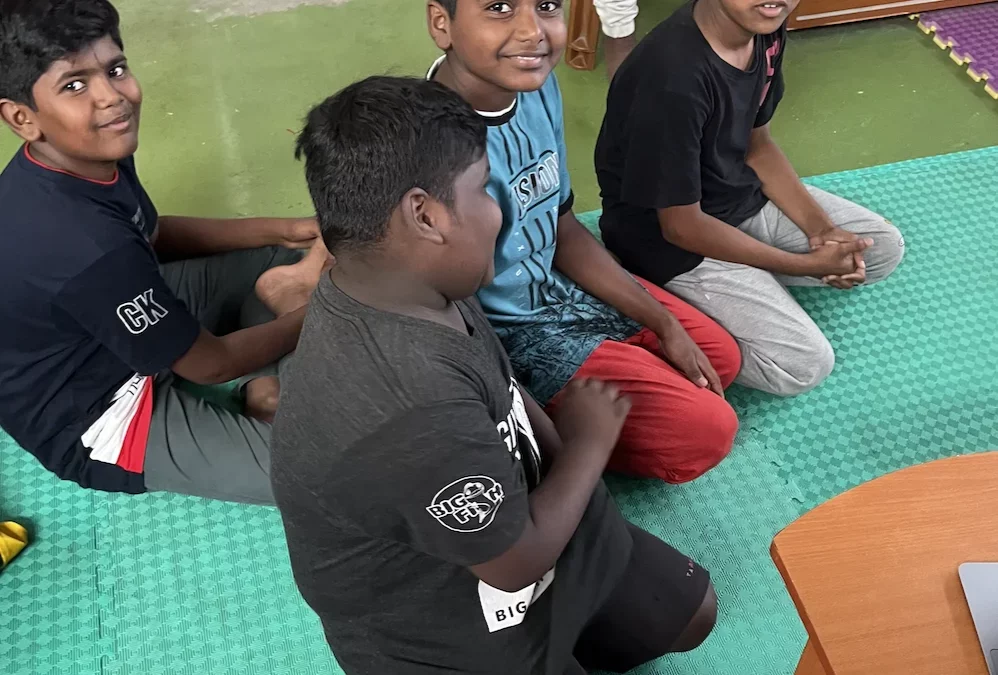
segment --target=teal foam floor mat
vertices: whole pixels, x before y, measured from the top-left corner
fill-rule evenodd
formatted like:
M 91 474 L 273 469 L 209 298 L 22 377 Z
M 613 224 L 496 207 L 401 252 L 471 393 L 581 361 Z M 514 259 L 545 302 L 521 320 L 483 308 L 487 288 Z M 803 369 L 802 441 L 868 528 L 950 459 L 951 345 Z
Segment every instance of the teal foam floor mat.
M 701 649 L 641 669 L 641 675 L 743 674 L 791 675 L 804 641 L 803 629 L 767 553 L 772 535 L 809 508 L 858 483 L 891 470 L 943 456 L 998 448 L 998 339 L 998 281 L 992 237 L 997 208 L 998 147 L 815 178 L 812 183 L 872 207 L 893 219 L 905 232 L 908 254 L 895 276 L 881 285 L 848 293 L 819 289 L 794 290 L 828 335 L 839 355 L 836 370 L 822 387 L 801 397 L 782 400 L 735 388 L 730 395 L 743 423 L 733 456 L 703 479 L 681 487 L 612 478 L 610 484 L 628 517 L 699 559 L 711 570 L 720 595 L 721 615 L 716 631 Z M 0 435 L 0 519 L 15 518 L 32 526 L 33 542 L 0 577 L 0 661 L 9 675 L 94 674 L 327 675 L 340 672 L 328 652 L 316 620 L 294 589 L 278 516 L 274 510 L 162 495 L 127 497 L 88 492 L 55 480 L 7 438 Z

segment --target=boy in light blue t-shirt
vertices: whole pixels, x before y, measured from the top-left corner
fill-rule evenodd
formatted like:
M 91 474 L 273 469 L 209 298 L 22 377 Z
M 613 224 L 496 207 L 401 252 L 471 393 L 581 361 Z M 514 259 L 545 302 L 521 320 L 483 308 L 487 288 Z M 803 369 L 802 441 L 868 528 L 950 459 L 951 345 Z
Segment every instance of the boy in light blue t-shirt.
M 612 381 L 632 399 L 632 409 L 610 466 L 612 470 L 679 483 L 694 479 L 720 462 L 730 450 L 737 427 L 736 415 L 723 398 L 723 390 L 737 375 L 741 358 L 732 337 L 702 313 L 659 288 L 629 276 L 579 222 L 572 211 L 573 195 L 567 170 L 561 95 L 553 70 L 565 48 L 566 31 L 561 0 L 512 0 L 491 4 L 461 0 L 429 0 L 428 15 L 431 36 L 444 53 L 427 75 L 460 93 L 489 124 L 488 150 L 491 167 L 490 192 L 503 209 L 503 225 L 497 241 L 495 282 L 478 293 L 480 301 L 509 354 L 519 380 L 541 404 L 556 410 L 561 390 L 573 379 L 593 377 Z
M 504 342 L 519 371 L 531 374 L 526 383 L 539 400 L 549 402 L 605 339 L 624 340 L 640 331 L 640 325 L 593 297 L 554 267 L 559 217 L 571 213 L 574 197 L 565 159 L 566 154 L 562 123 L 562 100 L 556 78 L 552 75 L 537 92 L 518 95 L 510 106 L 495 115 L 483 114 L 489 127 L 488 146 L 491 168 L 488 190 L 501 206 L 504 220 L 496 251 L 496 278 L 492 284 L 479 292 L 479 299 Z M 447 57 L 442 55 L 430 70 L 429 77 L 434 78 Z

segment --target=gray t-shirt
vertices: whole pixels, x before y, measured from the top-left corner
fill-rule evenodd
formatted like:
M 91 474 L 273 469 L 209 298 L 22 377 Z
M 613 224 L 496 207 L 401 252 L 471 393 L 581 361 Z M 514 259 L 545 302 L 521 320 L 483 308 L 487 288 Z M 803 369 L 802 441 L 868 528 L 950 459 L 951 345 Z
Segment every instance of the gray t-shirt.
M 300 343 L 284 380 L 280 410 L 274 427 L 272 481 L 285 526 L 294 574 L 303 597 L 321 618 L 328 641 L 347 675 L 426 675 L 444 672 L 489 675 L 560 675 L 583 626 L 616 585 L 630 555 L 631 541 L 624 521 L 602 482 L 597 486 L 582 522 L 554 569 L 535 584 L 513 595 L 481 583 L 467 568 L 496 558 L 519 540 L 529 513 L 528 495 L 545 471 L 506 355 L 476 300 L 458 303 L 471 335 L 438 324 L 376 310 L 350 299 L 325 275 L 310 305 Z

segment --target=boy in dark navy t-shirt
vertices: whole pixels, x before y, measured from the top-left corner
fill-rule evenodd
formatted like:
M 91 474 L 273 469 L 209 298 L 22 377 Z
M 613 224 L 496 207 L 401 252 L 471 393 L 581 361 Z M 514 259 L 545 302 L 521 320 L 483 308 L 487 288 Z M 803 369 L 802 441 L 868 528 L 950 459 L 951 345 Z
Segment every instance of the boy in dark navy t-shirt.
M 269 482 L 269 436 L 279 388 L 275 363 L 295 348 L 308 298 L 328 257 L 314 220 L 253 219 L 237 221 L 160 217 L 138 179 L 132 154 L 136 151 L 142 94 L 122 51 L 116 9 L 105 0 L 0 0 L 0 117 L 25 142 L 0 176 L 0 225 L 5 241 L 0 257 L 0 425 L 54 474 L 90 488 L 131 493 L 160 490 L 252 503 L 273 503 Z M 178 377 L 203 385 L 238 380 L 245 386 L 247 415 L 235 414 L 199 400 L 175 387 Z M 292 249 L 312 248 L 304 259 Z

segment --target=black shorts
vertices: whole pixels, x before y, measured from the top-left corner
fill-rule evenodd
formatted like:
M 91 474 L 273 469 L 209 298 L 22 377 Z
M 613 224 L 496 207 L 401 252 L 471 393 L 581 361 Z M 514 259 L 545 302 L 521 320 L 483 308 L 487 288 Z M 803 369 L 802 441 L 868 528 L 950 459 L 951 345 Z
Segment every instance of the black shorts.
M 582 675 L 587 671 L 602 670 L 621 673 L 658 658 L 667 653 L 693 619 L 703 603 L 710 585 L 709 573 L 689 558 L 654 536 L 631 524 L 629 528 L 633 539 L 631 558 L 621 580 L 602 607 L 588 622 L 576 645 L 574 661 L 564 675 Z

